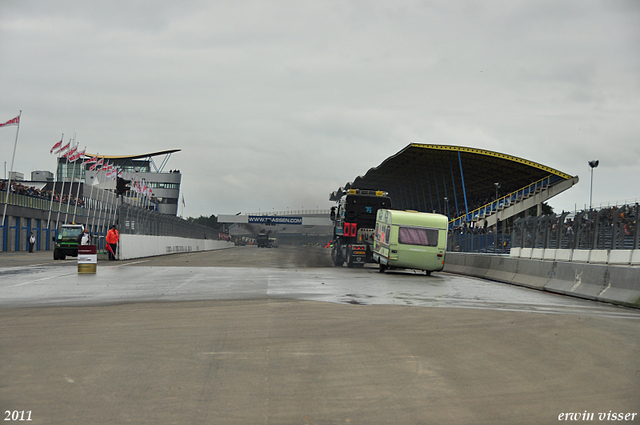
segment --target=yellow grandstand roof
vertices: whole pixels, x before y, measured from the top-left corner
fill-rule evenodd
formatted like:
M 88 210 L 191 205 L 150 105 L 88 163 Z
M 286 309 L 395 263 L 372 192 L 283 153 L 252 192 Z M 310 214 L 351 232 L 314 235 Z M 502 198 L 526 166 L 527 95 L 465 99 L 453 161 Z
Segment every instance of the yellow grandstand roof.
M 396 154 L 383 161 L 379 166 L 369 169 L 365 175 L 356 177 L 353 182 L 345 184 L 345 189 L 353 188 L 388 191 L 395 206 L 399 206 L 420 211 L 442 210 L 442 205 L 444 198 L 455 205 L 480 204 L 488 198 L 494 198 L 497 184 L 501 195 L 515 191 L 532 183 L 550 176 L 556 181 L 572 179 L 571 175 L 533 161 L 498 152 L 468 147 L 411 143 Z M 340 191 L 331 194 L 331 199 L 336 200 Z
M 108 155 L 94 154 L 86 153 L 85 156 L 90 157 L 95 157 L 97 156 L 101 158 L 108 159 L 116 160 L 121 159 L 142 159 L 156 156 L 169 154 L 181 151 L 180 149 L 173 149 L 171 150 L 167 150 L 149 153 L 144 154 L 132 155 Z

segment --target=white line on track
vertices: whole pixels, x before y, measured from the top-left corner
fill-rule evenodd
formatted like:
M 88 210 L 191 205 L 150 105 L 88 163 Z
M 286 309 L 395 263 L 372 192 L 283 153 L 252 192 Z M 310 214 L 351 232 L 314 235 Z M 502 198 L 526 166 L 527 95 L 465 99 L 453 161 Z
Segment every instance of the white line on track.
M 67 273 L 65 274 L 47 277 L 30 281 L 24 282 L 19 283 L 17 284 L 6 286 L 0 288 L 1 289 L 16 287 L 25 285 L 42 281 L 58 278 L 64 276 L 68 276 L 73 274 L 75 273 Z

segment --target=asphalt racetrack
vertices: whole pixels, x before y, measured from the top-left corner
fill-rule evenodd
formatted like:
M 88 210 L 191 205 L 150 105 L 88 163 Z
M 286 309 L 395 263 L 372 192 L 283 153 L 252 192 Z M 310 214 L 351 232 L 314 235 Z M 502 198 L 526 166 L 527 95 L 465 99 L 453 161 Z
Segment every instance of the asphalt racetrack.
M 443 273 L 428 276 L 412 272 L 380 273 L 372 265 L 361 269 L 333 268 L 326 249 L 297 247 L 266 249 L 240 247 L 231 249 L 116 262 L 99 262 L 96 275 L 78 275 L 75 260 L 53 261 L 50 253 L 0 253 L 0 409 L 7 424 L 24 417 L 34 424 L 553 424 L 581 415 L 582 423 L 640 422 L 640 311 Z

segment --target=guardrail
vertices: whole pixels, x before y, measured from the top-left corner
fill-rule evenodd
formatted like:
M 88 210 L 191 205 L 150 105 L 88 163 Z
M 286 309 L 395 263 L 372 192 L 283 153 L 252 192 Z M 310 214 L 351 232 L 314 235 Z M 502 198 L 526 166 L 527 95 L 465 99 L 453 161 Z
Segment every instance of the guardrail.
M 0 205 L 4 204 L 7 198 L 7 204 L 14 208 L 14 212 L 7 215 L 4 225 L 0 222 L 0 252 L 13 250 L 17 251 L 26 249 L 29 236 L 33 230 L 36 237 L 36 250 L 52 250 L 51 236 L 55 236 L 60 224 L 73 222 L 89 226 L 96 245 L 101 249 L 105 246 L 104 240 L 108 229 L 112 224 L 116 223 L 121 234 L 172 237 L 197 240 L 213 240 L 228 239 L 228 235 L 222 234 L 216 229 L 204 226 L 170 215 L 126 203 L 117 206 L 118 200 L 113 193 L 102 190 L 102 192 L 95 191 L 94 197 L 84 197 L 88 207 L 65 204 L 38 197 L 13 193 L 0 192 Z M 25 215 L 14 207 L 25 208 Z M 51 214 L 46 213 L 50 208 Z M 148 208 L 155 208 L 152 204 Z
M 47 199 L 14 193 L 9 192 L 8 197 L 6 191 L 0 192 L 0 205 L 5 204 L 6 199 L 8 200 L 6 204 L 21 207 L 48 211 L 51 207 L 51 212 L 73 213 L 76 209 L 76 215 L 80 216 L 84 216 L 84 207 L 80 205 L 61 203 L 54 201 L 52 205 L 51 199 Z
M 511 240 L 512 236 L 510 234 L 492 233 L 465 233 L 458 231 L 450 231 L 448 235 L 447 251 L 458 252 L 490 253 L 493 254 L 509 254 L 511 247 Z
M 205 226 L 187 221 L 178 217 L 145 209 L 128 204 L 123 204 L 118 207 L 118 230 L 123 234 L 157 236 L 166 236 L 196 239 L 213 239 L 217 240 L 219 236 L 218 230 Z
M 308 209 L 310 210 L 301 209 L 302 210 L 272 211 L 262 211 L 255 213 L 249 213 L 246 215 L 263 216 L 289 216 L 294 215 L 298 216 L 305 215 L 324 215 L 328 217 L 330 213 L 330 209 Z

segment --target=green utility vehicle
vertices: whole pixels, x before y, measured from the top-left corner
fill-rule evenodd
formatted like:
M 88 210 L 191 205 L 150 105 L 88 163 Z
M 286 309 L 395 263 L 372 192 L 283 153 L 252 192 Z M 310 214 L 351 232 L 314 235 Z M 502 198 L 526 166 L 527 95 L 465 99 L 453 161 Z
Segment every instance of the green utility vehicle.
M 77 257 L 78 255 L 78 241 L 80 236 L 84 231 L 84 226 L 72 224 L 73 225 L 62 225 L 59 230 L 57 236 L 52 238 L 55 243 L 53 254 L 53 260 L 64 260 L 67 255 Z

